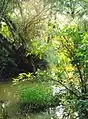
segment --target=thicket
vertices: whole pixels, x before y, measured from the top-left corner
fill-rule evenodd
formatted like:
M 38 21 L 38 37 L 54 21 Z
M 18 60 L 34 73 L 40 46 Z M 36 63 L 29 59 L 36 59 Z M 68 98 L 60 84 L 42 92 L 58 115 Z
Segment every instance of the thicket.
M 21 73 L 26 73 L 30 72 L 32 76 L 31 79 L 46 80 L 54 81 L 58 83 L 58 86 L 62 89 L 66 89 L 60 91 L 58 99 L 61 99 L 61 104 L 63 107 L 63 118 L 69 118 L 74 119 L 78 117 L 81 119 L 88 119 L 88 8 L 88 2 L 85 0 L 67 0 L 63 1 L 59 0 L 48 1 L 50 0 L 40 1 L 36 0 L 36 2 L 31 1 L 14 1 L 4 0 L 1 1 L 0 10 L 1 10 L 0 15 L 0 22 L 1 26 L 0 31 L 0 55 L 1 53 L 0 60 L 0 74 L 2 78 L 4 75 L 14 77 Z M 20 79 L 18 75 L 18 83 L 21 80 L 25 80 L 25 76 Z M 28 87 L 26 90 L 29 91 Z M 10 73 L 11 70 L 11 75 Z
M 49 109 L 51 106 L 52 108 L 58 106 L 60 102 L 59 103 L 58 97 L 57 95 L 53 95 L 53 91 L 51 85 L 48 83 L 47 85 L 44 81 L 42 84 L 42 82 L 40 83 L 36 82 L 38 83 L 33 83 L 31 86 L 30 84 L 25 86 L 22 86 L 19 91 L 19 99 L 20 107 L 21 111 L 29 113 L 27 112 L 36 112 L 45 111 Z

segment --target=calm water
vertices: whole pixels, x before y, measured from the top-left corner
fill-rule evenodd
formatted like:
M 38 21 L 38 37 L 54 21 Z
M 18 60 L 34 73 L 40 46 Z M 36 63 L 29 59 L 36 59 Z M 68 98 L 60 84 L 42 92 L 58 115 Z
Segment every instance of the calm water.
M 58 117 L 56 117 L 56 113 L 53 113 L 55 112 L 48 114 L 50 113 L 45 112 L 37 113 L 31 113 L 25 116 L 22 116 L 22 114 L 20 114 L 18 110 L 19 110 L 19 106 L 18 103 L 19 99 L 17 93 L 17 91 L 19 87 L 19 85 L 15 85 L 15 86 L 10 83 L 1 83 L 0 86 L 0 100 L 3 100 L 4 102 L 5 103 L 0 103 L 0 116 L 1 116 L 0 119 L 4 119 L 2 117 L 2 108 L 1 107 L 4 106 L 5 107 L 5 111 L 6 111 L 9 117 L 7 118 L 10 119 L 61 119 Z

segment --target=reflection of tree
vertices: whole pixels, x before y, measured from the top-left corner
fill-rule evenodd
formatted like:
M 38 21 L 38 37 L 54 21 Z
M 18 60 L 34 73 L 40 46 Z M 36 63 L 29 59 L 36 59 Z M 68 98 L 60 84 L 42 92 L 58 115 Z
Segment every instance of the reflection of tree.
M 5 109 L 6 107 L 5 102 L 2 100 L 0 100 L 1 112 L 0 111 L 1 115 L 1 118 L 6 119 L 8 119 L 9 118 L 8 113 Z

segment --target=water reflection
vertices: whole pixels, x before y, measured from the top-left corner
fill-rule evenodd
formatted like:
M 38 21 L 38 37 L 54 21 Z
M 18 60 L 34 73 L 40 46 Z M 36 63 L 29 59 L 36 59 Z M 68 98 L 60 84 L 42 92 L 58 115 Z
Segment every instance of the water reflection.
M 10 119 L 8 118 L 13 119 L 61 119 L 59 118 L 63 116 L 61 116 L 63 111 L 62 109 L 63 108 L 59 106 L 56 108 L 51 108 L 45 112 L 36 113 L 32 113 L 23 115 L 19 112 L 19 106 L 18 102 L 17 89 L 19 88 L 18 85 L 16 85 L 14 86 L 9 83 L 7 84 L 0 84 L 0 100 L 4 101 L 1 103 L 0 104 L 0 118 L 3 114 L 2 115 L 3 111 L 2 109 L 6 109 L 4 110 L 7 115 L 8 113 L 8 116 L 4 119 Z

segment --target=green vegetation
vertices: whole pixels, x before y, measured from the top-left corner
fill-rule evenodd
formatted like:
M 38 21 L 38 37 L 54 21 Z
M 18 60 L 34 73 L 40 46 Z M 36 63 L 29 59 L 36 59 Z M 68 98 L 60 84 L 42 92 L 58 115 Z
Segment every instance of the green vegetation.
M 31 0 L 0 0 L 0 59 L 0 81 L 13 81 L 14 86 L 18 84 L 21 87 L 19 97 L 23 107 L 27 107 L 24 105 L 27 105 L 32 107 L 43 108 L 54 106 L 60 101 L 60 106 L 62 106 L 63 110 L 62 118 L 65 119 L 67 118 L 72 119 L 78 118 L 81 119 L 88 119 L 88 1 L 86 0 L 34 0 L 34 2 Z M 53 97 L 51 91 L 51 86 L 47 87 L 49 81 L 52 85 L 56 85 L 57 89 L 59 86 L 60 90 L 57 96 Z M 35 82 L 35 85 L 29 86 L 25 84 L 25 80 L 30 83 L 31 81 Z M 24 86 L 21 85 L 23 82 Z
M 48 108 L 57 106 L 59 103 L 58 97 L 57 96 L 53 96 L 53 92 L 51 86 L 48 85 L 50 84 L 47 84 L 43 82 L 44 83 L 35 83 L 30 86 L 31 85 L 23 86 L 21 87 L 23 88 L 20 88 L 19 96 L 20 100 L 20 104 L 22 109 L 25 109 L 25 111 L 38 111 L 36 112 L 41 111 L 45 109 L 49 109 Z

